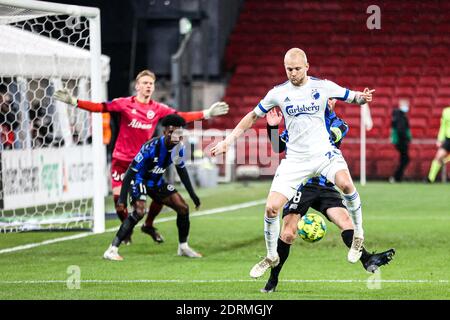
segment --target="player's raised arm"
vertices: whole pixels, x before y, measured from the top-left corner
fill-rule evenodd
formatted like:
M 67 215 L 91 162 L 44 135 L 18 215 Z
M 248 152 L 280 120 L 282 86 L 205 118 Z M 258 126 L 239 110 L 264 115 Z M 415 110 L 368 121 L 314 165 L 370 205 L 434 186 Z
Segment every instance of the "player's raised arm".
M 58 90 L 54 93 L 53 98 L 57 100 L 81 109 L 86 110 L 92 112 L 107 112 L 105 103 L 97 103 L 89 101 L 81 100 L 78 99 L 70 94 L 70 92 L 66 89 L 60 89 L 62 90 Z
M 212 104 L 209 108 L 203 110 L 203 115 L 204 119 L 208 119 L 213 117 L 227 114 L 229 110 L 229 106 L 226 102 L 220 101 L 221 102 L 216 102 Z
M 215 156 L 226 152 L 229 146 L 243 134 L 247 130 L 252 127 L 258 118 L 258 116 L 253 110 L 245 116 L 241 120 L 238 124 L 234 129 L 231 134 L 226 137 L 226 138 L 211 149 L 211 155 Z
M 342 87 L 335 83 L 326 79 L 324 82 L 326 90 L 327 90 L 328 98 L 333 99 L 344 101 L 348 103 L 355 103 L 353 104 L 363 105 L 367 103 L 372 101 L 374 89 L 365 88 L 362 92 L 350 90 L 346 88 Z
M 274 89 L 271 89 L 266 95 L 258 104 L 255 108 L 244 116 L 234 129 L 231 134 L 226 137 L 226 138 L 211 149 L 212 157 L 226 152 L 229 146 L 242 135 L 250 128 L 251 128 L 258 118 L 259 117 L 264 117 L 274 106 L 279 105 L 274 97 Z
M 375 89 L 373 89 L 365 88 L 363 92 L 354 92 L 356 93 L 354 98 L 352 102 L 353 103 L 361 105 L 363 105 L 367 103 L 372 101 L 372 93 L 375 92 Z
M 201 111 L 181 112 L 177 112 L 177 114 L 181 116 L 186 122 L 190 122 L 198 120 L 207 119 L 218 116 L 227 114 L 229 110 L 229 106 L 226 102 L 220 101 L 221 102 L 216 102 L 214 103 L 208 108 Z

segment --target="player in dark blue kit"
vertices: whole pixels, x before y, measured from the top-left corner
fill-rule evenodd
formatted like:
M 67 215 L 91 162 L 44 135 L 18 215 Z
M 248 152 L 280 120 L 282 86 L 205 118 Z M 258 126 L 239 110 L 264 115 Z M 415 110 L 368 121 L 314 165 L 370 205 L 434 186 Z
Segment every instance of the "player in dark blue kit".
M 178 255 L 199 259 L 201 255 L 188 246 L 187 240 L 190 226 L 188 205 L 172 184 L 166 183 L 163 178 L 163 174 L 170 165 L 174 163 L 178 174 L 196 207 L 200 207 L 200 201 L 194 191 L 184 164 L 184 147 L 182 143 L 182 132 L 186 121 L 174 113 L 165 117 L 161 123 L 164 128 L 164 135 L 150 140 L 143 145 L 126 172 L 117 206 L 126 207 L 128 193 L 130 193 L 131 200 L 134 210 L 122 224 L 111 244 L 104 254 L 104 259 L 120 261 L 124 259 L 118 254 L 118 248 L 123 240 L 130 234 L 137 223 L 142 219 L 146 212 L 145 205 L 148 195 L 156 202 L 171 208 L 177 213 L 177 222 L 179 242 Z
M 335 189 L 333 184 L 327 181 L 325 177 L 320 176 L 312 178 L 298 190 L 297 194 L 285 206 L 283 210 L 283 221 L 293 218 L 293 215 L 297 215 L 304 216 L 310 207 L 322 213 L 327 219 L 335 224 L 340 228 L 343 241 L 348 248 L 350 248 L 353 240 L 354 227 L 340 193 Z M 267 293 L 275 291 L 278 281 L 278 277 L 284 263 L 288 258 L 290 247 L 297 235 L 296 230 L 286 230 L 284 227 L 278 240 L 277 249 L 280 259 L 280 263 L 275 267 L 271 269 L 271 274 L 265 286 L 260 292 Z M 337 117 L 333 110 L 336 100 L 330 98 L 326 112 L 326 125 L 330 134 L 330 140 L 338 149 L 348 130 L 348 125 L 341 119 Z M 286 150 L 286 142 L 289 138 L 287 130 L 283 131 L 281 135 L 278 135 L 278 125 L 283 117 L 273 108 L 267 115 L 267 129 L 274 151 L 279 153 Z M 365 270 L 373 273 L 379 267 L 388 263 L 393 257 L 395 253 L 395 249 L 390 249 L 384 252 L 378 253 L 370 253 L 363 247 L 360 260 Z

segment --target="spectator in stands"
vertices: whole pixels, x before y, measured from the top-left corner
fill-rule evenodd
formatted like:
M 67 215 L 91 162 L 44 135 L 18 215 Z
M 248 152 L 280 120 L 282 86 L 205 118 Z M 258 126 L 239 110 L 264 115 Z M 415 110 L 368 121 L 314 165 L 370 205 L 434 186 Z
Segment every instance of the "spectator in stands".
M 399 153 L 399 163 L 397 168 L 393 176 L 389 178 L 389 182 L 393 183 L 402 181 L 404 172 L 409 162 L 409 144 L 412 139 L 407 114 L 409 110 L 409 101 L 405 99 L 401 99 L 399 102 L 399 107 L 393 110 L 392 116 L 391 129 L 391 141 L 395 146 Z
M 438 138 L 436 144 L 438 149 L 434 158 L 432 162 L 430 170 L 427 179 L 431 183 L 435 182 L 436 177 L 442 166 L 448 161 L 449 161 L 448 156 L 450 153 L 450 107 L 446 107 L 442 113 L 440 129 L 438 134 Z
M 49 147 L 53 145 L 54 140 L 52 118 L 47 112 L 47 108 L 43 106 L 38 102 L 33 102 L 29 111 L 29 115 L 32 125 L 31 131 L 32 135 L 32 144 L 33 148 L 40 147 Z
M 0 84 L 0 150 L 12 149 L 15 139 L 15 133 L 14 131 L 18 128 L 19 124 L 18 114 L 14 110 L 11 96 L 8 92 L 7 88 L 4 84 Z

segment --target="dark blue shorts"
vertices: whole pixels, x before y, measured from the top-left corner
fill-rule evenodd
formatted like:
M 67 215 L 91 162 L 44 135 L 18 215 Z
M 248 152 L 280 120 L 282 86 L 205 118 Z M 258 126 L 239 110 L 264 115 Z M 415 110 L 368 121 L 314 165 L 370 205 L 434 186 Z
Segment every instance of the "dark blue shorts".
M 308 211 L 310 207 L 321 213 L 329 220 L 330 220 L 326 213 L 327 209 L 337 207 L 346 208 L 340 193 L 332 187 L 318 185 L 309 183 L 303 186 L 301 190 L 287 203 L 283 209 L 283 218 L 289 214 L 299 214 L 302 218 Z
M 146 201 L 147 197 L 148 196 L 158 203 L 162 203 L 163 199 L 164 199 L 177 192 L 176 188 L 172 184 L 164 183 L 158 187 L 148 187 L 143 183 L 132 186 L 131 195 L 131 204 L 138 200 Z

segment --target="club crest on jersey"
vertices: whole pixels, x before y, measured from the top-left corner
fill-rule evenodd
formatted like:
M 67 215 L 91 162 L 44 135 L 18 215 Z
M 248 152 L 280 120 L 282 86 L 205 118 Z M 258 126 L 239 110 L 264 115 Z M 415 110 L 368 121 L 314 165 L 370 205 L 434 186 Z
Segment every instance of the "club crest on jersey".
M 311 93 L 311 97 L 315 100 L 319 99 L 320 98 L 320 94 L 317 89 L 313 89 Z
M 135 159 L 136 162 L 139 163 L 145 158 L 143 157 L 142 153 L 139 152 L 136 156 Z
M 152 119 L 155 117 L 155 112 L 151 110 L 147 112 L 147 118 L 151 120 Z

